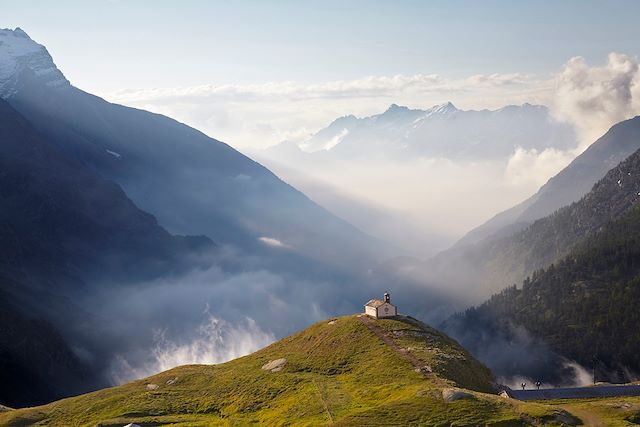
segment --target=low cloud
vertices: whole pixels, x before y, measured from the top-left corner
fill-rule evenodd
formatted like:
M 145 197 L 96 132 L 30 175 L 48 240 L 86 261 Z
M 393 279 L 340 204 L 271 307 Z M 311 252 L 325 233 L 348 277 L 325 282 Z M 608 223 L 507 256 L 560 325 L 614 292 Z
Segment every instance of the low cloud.
M 132 365 L 127 359 L 126 355 L 118 355 L 114 358 L 109 373 L 112 383 L 119 384 L 167 370 L 177 366 L 189 364 L 219 364 L 249 354 L 275 341 L 275 336 L 262 330 L 252 318 L 248 317 L 238 323 L 234 324 L 210 315 L 207 308 L 207 318 L 196 330 L 193 335 L 188 335 L 182 339 L 170 337 L 166 329 L 154 331 L 154 346 L 149 353 L 149 361 Z
M 219 363 L 251 353 L 282 337 L 308 326 L 324 318 L 357 310 L 364 296 L 358 296 L 359 289 L 355 285 L 351 288 L 343 282 L 323 280 L 301 264 L 300 271 L 278 272 L 257 267 L 265 261 L 228 252 L 217 258 L 221 263 L 241 266 L 241 271 L 236 271 L 234 266 L 223 268 L 214 265 L 207 269 L 196 269 L 186 274 L 125 287 L 105 286 L 98 295 L 75 298 L 84 306 L 95 306 L 95 318 L 110 320 L 94 327 L 87 337 L 83 325 L 68 325 L 67 332 L 72 341 L 89 350 L 96 362 L 96 368 L 103 371 L 107 382 L 118 384 L 185 364 L 202 363 Z M 339 301 L 335 301 L 336 289 L 341 289 Z M 95 300 L 102 301 L 97 307 Z
M 450 79 L 434 74 L 399 75 L 389 76 L 372 76 L 351 80 L 342 80 L 306 85 L 288 81 L 246 85 L 216 85 L 212 84 L 188 87 L 146 89 L 142 90 L 122 90 L 111 94 L 110 98 L 119 102 L 137 102 L 189 100 L 193 102 L 204 101 L 212 99 L 221 100 L 225 98 L 235 100 L 242 99 L 255 101 L 260 99 L 285 97 L 292 101 L 315 99 L 372 98 L 395 96 L 402 92 L 441 93 L 453 91 L 462 92 L 481 88 L 492 89 L 498 87 L 508 87 L 528 85 L 533 81 L 531 76 L 515 73 L 507 74 L 476 75 L 461 79 Z
M 455 316 L 442 325 L 447 333 L 456 339 L 477 358 L 488 366 L 496 376 L 496 382 L 518 390 L 523 382 L 527 384 L 527 388 L 533 388 L 535 382 L 541 381 L 543 388 L 565 386 L 585 386 L 592 382 L 592 377 L 588 370 L 576 362 L 569 360 L 555 352 L 545 341 L 532 335 L 524 326 L 506 322 L 496 322 L 490 318 L 485 317 L 481 311 L 477 310 L 468 315 Z

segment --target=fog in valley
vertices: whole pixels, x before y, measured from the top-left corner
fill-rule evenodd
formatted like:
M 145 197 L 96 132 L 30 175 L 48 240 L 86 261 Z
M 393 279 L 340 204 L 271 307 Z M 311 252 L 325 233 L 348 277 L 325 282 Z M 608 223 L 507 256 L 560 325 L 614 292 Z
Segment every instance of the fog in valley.
M 179 78 L 93 87 L 91 91 L 59 70 L 45 45 L 18 28 L 0 30 L 0 130 L 5 152 L 0 160 L 0 256 L 0 310 L 35 319 L 24 334 L 51 337 L 44 352 L 28 352 L 30 358 L 55 353 L 79 385 L 25 402 L 39 403 L 109 385 L 120 384 L 185 364 L 216 364 L 246 355 L 322 320 L 363 311 L 363 304 L 388 292 L 400 311 L 450 334 L 493 371 L 498 382 L 511 386 L 541 380 L 548 386 L 585 385 L 589 380 L 587 368 L 523 326 L 491 316 L 505 308 L 490 297 L 508 288 L 514 294 L 533 278 L 551 283 L 540 271 L 560 261 L 589 231 L 605 229 L 640 193 L 631 170 L 618 171 L 606 181 L 620 194 L 613 209 L 600 199 L 574 215 L 575 229 L 559 221 L 558 211 L 581 200 L 611 169 L 640 148 L 640 122 L 629 120 L 640 113 L 640 72 L 638 58 L 620 51 L 597 57 L 567 56 L 553 65 L 553 71 L 461 69 L 439 74 L 398 72 L 392 66 L 361 76 L 354 71 L 304 79 L 241 79 L 231 84 L 202 75 L 182 83 Z M 630 379 L 636 375 L 624 365 L 600 373 L 608 378 Z M 45 366 L 42 361 L 29 359 L 28 364 Z
M 604 65 L 590 65 L 580 58 L 572 58 L 554 75 L 544 79 L 473 78 L 484 83 L 466 94 L 461 82 L 442 83 L 443 78 L 408 78 L 377 79 L 312 86 L 278 85 L 232 88 L 205 87 L 159 91 L 128 91 L 110 96 L 114 100 L 175 116 L 243 150 L 322 206 L 387 246 L 386 254 L 374 258 L 370 268 L 342 266 L 331 273 L 319 266 L 284 267 L 282 262 L 300 249 L 282 236 L 261 236 L 259 253 L 247 254 L 231 245 L 218 252 L 213 266 L 171 279 L 160 279 L 105 298 L 119 303 L 101 307 L 101 315 L 126 322 L 138 345 L 117 349 L 108 371 L 113 381 L 122 381 L 185 363 L 217 363 L 245 354 L 311 323 L 335 315 L 360 311 L 365 300 L 390 289 L 401 310 L 437 325 L 453 313 L 490 296 L 486 291 L 469 298 L 470 292 L 441 283 L 416 265 L 449 246 L 477 225 L 530 196 L 616 122 L 639 112 L 638 65 L 634 58 L 612 53 Z M 555 385 L 584 384 L 584 368 L 548 349 L 546 344 L 530 337 L 524 329 L 515 329 L 506 338 L 494 331 L 490 343 L 475 344 L 458 336 L 478 357 L 499 373 L 504 383 L 519 384 L 525 371 L 533 378 L 555 379 Z M 458 98 L 475 110 L 464 110 L 442 101 Z M 331 242 L 318 239 L 319 253 L 332 253 Z M 497 87 L 503 98 L 483 96 Z M 529 87 L 531 96 L 522 98 L 522 85 Z M 293 103 L 299 107 L 294 111 L 279 110 Z M 237 124 L 252 122 L 255 127 L 248 129 Z M 544 103 L 547 107 L 522 103 L 529 101 Z M 421 107 L 389 106 L 388 102 Z M 432 105 L 418 99 L 433 99 Z M 269 121 L 271 128 L 258 126 Z M 477 141 L 469 150 L 469 140 Z

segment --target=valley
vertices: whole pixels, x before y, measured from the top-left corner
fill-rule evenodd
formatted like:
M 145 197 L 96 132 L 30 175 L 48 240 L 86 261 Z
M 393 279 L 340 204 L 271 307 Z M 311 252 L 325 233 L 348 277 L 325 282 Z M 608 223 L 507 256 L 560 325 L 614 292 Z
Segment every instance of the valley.
M 0 426 L 90 426 L 113 427 L 283 425 L 406 426 L 640 426 L 640 168 L 640 52 L 636 43 L 640 2 L 613 0 L 605 6 L 593 1 L 485 2 L 337 2 L 217 1 L 53 2 L 3 1 L 0 19 Z

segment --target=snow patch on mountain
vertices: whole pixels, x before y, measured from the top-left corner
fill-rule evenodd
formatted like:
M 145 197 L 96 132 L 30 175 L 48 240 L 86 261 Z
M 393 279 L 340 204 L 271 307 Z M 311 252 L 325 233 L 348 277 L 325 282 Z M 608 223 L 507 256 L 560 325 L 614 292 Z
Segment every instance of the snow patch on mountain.
M 349 130 L 346 128 L 344 128 L 338 132 L 332 137 L 326 141 L 325 141 L 323 145 L 318 148 L 310 144 L 300 144 L 300 150 L 310 153 L 321 150 L 328 151 L 336 146 L 349 134 Z
M 14 30 L 8 29 L 0 29 L 0 97 L 8 98 L 15 94 L 20 87 L 23 78 L 33 76 L 47 86 L 52 87 L 66 86 L 70 83 L 57 68 L 45 47 L 35 42 L 20 27 Z
M 438 116 L 447 117 L 451 115 L 460 111 L 450 102 L 446 102 L 448 103 L 436 105 L 424 111 L 424 114 L 419 117 L 413 121 L 414 128 L 418 126 L 422 122 L 430 118 L 433 118 Z

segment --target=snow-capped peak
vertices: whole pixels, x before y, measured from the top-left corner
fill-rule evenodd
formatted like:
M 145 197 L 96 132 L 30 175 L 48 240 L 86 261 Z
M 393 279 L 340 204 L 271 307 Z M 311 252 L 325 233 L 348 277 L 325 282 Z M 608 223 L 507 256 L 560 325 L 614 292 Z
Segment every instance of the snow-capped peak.
M 17 92 L 24 77 L 34 76 L 41 82 L 50 87 L 66 86 L 70 83 L 57 68 L 45 47 L 35 42 L 20 27 L 14 30 L 8 29 L 0 29 L 0 97 L 8 98 Z
M 426 112 L 432 115 L 433 114 L 447 114 L 459 111 L 451 102 L 447 102 L 447 103 L 436 105 L 427 110 Z
M 459 111 L 451 102 L 436 105 L 424 111 L 422 115 L 414 120 L 414 127 L 419 126 L 421 122 L 433 117 L 437 117 L 448 116 Z

